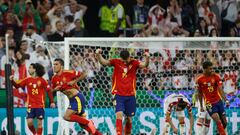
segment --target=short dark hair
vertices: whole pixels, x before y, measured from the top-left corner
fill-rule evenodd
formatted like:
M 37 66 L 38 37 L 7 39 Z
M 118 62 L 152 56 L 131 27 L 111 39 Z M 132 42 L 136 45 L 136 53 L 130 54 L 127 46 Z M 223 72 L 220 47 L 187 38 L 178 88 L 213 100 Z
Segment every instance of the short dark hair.
M 53 61 L 57 61 L 63 66 L 64 66 L 64 62 L 63 59 L 59 58 L 57 58 Z
M 177 106 L 183 110 L 184 109 L 186 109 L 184 108 L 188 105 L 187 104 L 184 100 L 183 102 L 183 98 L 180 98 L 178 101 L 178 102 Z
M 36 70 L 36 74 L 38 77 L 42 77 L 45 73 L 45 69 L 43 65 L 39 63 L 32 63 L 29 65 L 34 66 L 32 67 Z
M 205 61 L 205 63 L 204 61 L 202 65 L 203 69 L 207 69 L 207 68 L 212 66 L 213 65 L 212 62 L 208 61 Z
M 130 53 L 126 50 L 122 50 L 120 53 L 120 57 L 124 60 L 126 60 L 130 57 Z

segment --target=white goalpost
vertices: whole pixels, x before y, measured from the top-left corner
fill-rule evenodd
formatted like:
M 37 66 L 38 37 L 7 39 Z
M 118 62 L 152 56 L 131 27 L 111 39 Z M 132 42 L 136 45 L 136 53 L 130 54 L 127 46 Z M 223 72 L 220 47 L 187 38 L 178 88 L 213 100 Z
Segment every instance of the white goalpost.
M 214 70 L 220 74 L 224 82 L 224 90 L 232 102 L 230 107 L 234 110 L 229 109 L 227 116 L 229 119 L 235 119 L 234 113 L 240 114 L 240 109 L 237 102 L 240 102 L 239 89 L 236 80 L 240 78 L 239 72 L 240 58 L 240 38 L 232 37 L 233 38 L 213 37 L 199 37 L 193 38 L 177 37 L 162 38 L 65 38 L 65 42 L 53 43 L 45 42 L 48 49 L 49 54 L 52 61 L 56 58 L 63 58 L 65 63 L 64 68 L 77 70 L 81 71 L 87 68 L 90 72 L 86 80 L 79 82 L 80 90 L 86 96 L 86 109 L 88 112 L 88 118 L 92 119 L 99 130 L 105 133 L 115 134 L 115 126 L 114 107 L 111 102 L 111 85 L 112 67 L 104 67 L 99 64 L 95 58 L 94 54 L 96 49 L 101 48 L 103 51 L 103 57 L 107 59 L 115 58 L 119 58 L 119 52 L 123 49 L 127 49 L 130 53 L 132 57 L 141 60 L 144 52 L 148 51 L 151 55 L 151 61 L 148 69 L 139 70 L 137 74 L 137 112 L 133 120 L 133 134 L 142 133 L 149 133 L 156 128 L 158 134 L 162 133 L 162 126 L 164 121 L 163 110 L 163 101 L 165 97 L 172 93 L 183 93 L 191 102 L 194 91 L 194 79 L 198 74 L 202 72 L 201 63 L 206 60 L 211 60 L 214 64 Z M 60 118 L 58 131 L 58 135 L 69 135 L 69 127 L 75 133 L 81 129 L 71 125 L 67 122 Z M 68 98 L 57 92 L 59 116 L 61 118 L 68 106 Z M 229 134 L 234 134 L 240 127 L 234 125 L 232 120 L 228 127 Z M 210 132 L 212 134 L 215 127 L 213 123 Z M 177 123 L 174 119 L 176 125 Z

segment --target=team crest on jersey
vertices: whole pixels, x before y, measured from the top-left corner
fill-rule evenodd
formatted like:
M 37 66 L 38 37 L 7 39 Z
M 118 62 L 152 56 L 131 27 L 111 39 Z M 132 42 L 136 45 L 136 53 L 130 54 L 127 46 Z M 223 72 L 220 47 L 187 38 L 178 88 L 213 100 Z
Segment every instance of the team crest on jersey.
M 63 82 L 66 82 L 66 78 L 64 76 L 63 78 Z
M 209 85 L 207 86 L 211 86 L 211 82 L 206 83 Z
M 202 83 L 205 85 L 208 83 L 206 82 Z
M 30 87 L 32 84 L 33 83 L 29 83 Z
M 33 84 L 33 88 L 36 88 L 37 85 L 35 84 Z
M 37 81 L 37 85 L 40 86 L 41 85 L 41 81 Z

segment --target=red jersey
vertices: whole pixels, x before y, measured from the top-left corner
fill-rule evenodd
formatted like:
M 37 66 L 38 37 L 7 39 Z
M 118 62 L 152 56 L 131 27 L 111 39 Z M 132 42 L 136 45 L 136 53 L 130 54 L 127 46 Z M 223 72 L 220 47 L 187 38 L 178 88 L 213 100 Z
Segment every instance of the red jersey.
M 45 91 L 47 91 L 48 84 L 46 80 L 45 80 L 41 77 L 27 77 L 27 78 L 17 81 L 18 82 L 13 81 L 13 85 L 17 88 L 22 87 L 22 88 L 27 87 L 27 104 L 28 108 L 44 108 L 45 106 Z M 49 95 L 51 102 L 53 101 L 52 96 Z M 48 95 L 49 94 L 52 92 L 48 91 Z
M 123 96 L 131 96 L 136 94 L 136 74 L 137 70 L 139 67 L 140 62 L 138 60 L 132 59 L 128 65 L 124 63 L 121 59 L 111 59 L 110 62 L 111 65 L 114 66 L 114 70 L 112 78 L 112 94 L 117 94 Z
M 73 88 L 79 90 L 79 88 L 77 84 L 72 85 L 68 85 L 67 83 L 75 79 L 80 77 L 81 76 L 81 72 L 72 70 L 65 70 L 67 71 L 63 71 L 60 75 L 55 74 L 57 75 L 54 75 L 51 81 L 52 81 L 52 88 L 54 89 L 55 87 L 60 85 L 61 86 L 60 90 L 64 90 L 73 89 Z
M 199 91 L 201 91 L 203 95 L 205 102 L 206 106 L 208 104 L 213 104 L 219 101 L 220 99 L 221 101 L 221 97 L 219 92 L 219 88 L 222 84 L 221 77 L 217 74 L 215 73 L 210 76 L 201 75 L 197 78 L 196 83 Z

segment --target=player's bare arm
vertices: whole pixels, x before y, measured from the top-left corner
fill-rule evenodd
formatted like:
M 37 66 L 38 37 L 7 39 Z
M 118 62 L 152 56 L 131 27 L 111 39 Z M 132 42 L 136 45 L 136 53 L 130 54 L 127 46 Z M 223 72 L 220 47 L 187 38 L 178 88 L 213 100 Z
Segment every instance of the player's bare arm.
M 227 107 L 228 105 L 229 107 L 229 103 L 228 99 L 227 99 L 225 94 L 222 88 L 222 86 L 218 88 L 220 95 L 225 102 Z
M 108 66 L 110 66 L 110 61 L 103 58 L 101 54 L 102 52 L 102 50 L 101 49 L 97 49 L 95 53 L 96 53 L 96 57 L 98 61 L 99 61 L 101 65 Z
M 192 111 L 188 111 L 188 115 L 190 120 L 190 122 L 189 135 L 193 134 L 192 133 L 192 131 L 194 123 L 194 119 L 192 113 Z
M 80 81 L 81 80 L 85 79 L 87 76 L 88 72 L 87 71 L 83 71 L 83 73 L 82 71 L 80 77 L 77 78 L 69 82 L 68 81 L 68 85 L 73 85 Z
M 140 63 L 139 67 L 142 68 L 148 67 L 149 63 L 149 59 L 150 55 L 148 52 L 145 52 L 144 55 L 145 60 L 144 61 Z
M 172 114 L 168 112 L 166 115 L 166 119 L 168 120 L 170 125 L 176 135 L 178 132 L 178 130 L 174 125 L 170 116 Z

